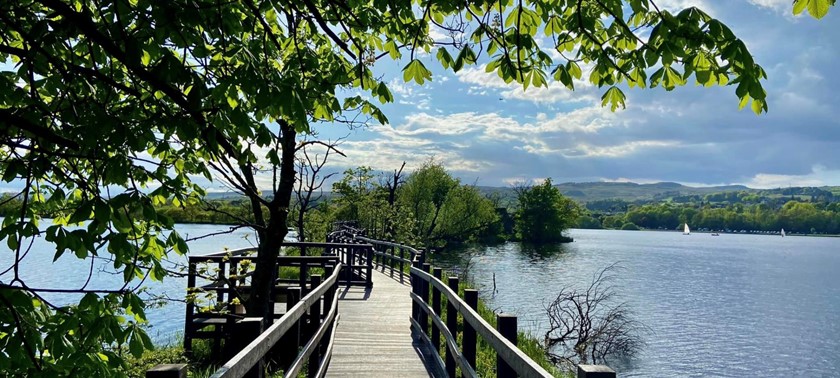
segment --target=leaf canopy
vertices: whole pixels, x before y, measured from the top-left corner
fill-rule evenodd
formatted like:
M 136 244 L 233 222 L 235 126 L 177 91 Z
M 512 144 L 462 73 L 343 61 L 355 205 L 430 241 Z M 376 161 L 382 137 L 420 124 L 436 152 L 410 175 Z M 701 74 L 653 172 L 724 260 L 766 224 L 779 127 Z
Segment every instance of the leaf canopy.
M 164 279 L 160 263 L 168 252 L 187 253 L 186 242 L 172 230 L 173 220 L 155 209 L 157 204 L 196 204 L 206 191 L 199 183 L 217 177 L 250 197 L 255 214 L 268 204 L 273 213 L 286 214 L 283 203 L 262 199 L 253 176 L 264 160 L 286 172 L 278 186 L 290 187 L 295 175 L 288 172 L 296 133 L 308 133 L 313 122 L 343 122 L 360 113 L 384 124 L 388 120 L 376 104 L 394 101 L 386 82 L 376 72 L 378 59 L 404 59 L 403 79 L 421 84 L 433 79 L 424 56 L 433 53 L 444 69 L 455 71 L 484 62 L 488 72 L 526 87 L 548 85 L 550 78 L 573 90 L 576 80 L 586 80 L 604 89 L 603 104 L 614 110 L 626 104 L 622 86 L 675 88 L 691 81 L 703 86 L 734 85 L 741 108 L 749 104 L 755 113 L 767 112 L 766 94 L 761 82 L 767 75 L 732 29 L 695 7 L 672 13 L 650 0 L 510 0 L 459 2 L 444 0 L 385 1 L 171 0 L 26 0 L 0 2 L 0 61 L 8 62 L 0 68 L 0 175 L 3 181 L 24 188 L 14 196 L 23 202 L 19 216 L 4 218 L 0 237 L 15 254 L 15 267 L 25 256 L 27 240 L 41 236 L 55 247 L 54 259 L 88 259 L 106 256 L 124 280 L 122 287 L 91 291 L 75 306 L 54 306 L 27 287 L 15 268 L 0 274 L 4 288 L 0 293 L 0 349 L 8 358 L 0 359 L 1 369 L 13 376 L 115 376 L 122 370 L 121 346 L 135 355 L 152 346 L 139 323 L 145 320 L 142 303 L 129 283 L 138 278 Z M 795 0 L 792 12 L 823 18 L 835 0 Z M 264 223 L 259 216 L 251 227 L 263 231 L 284 223 L 285 216 Z M 54 220 L 48 226 L 38 223 L 44 216 Z M 278 197 L 288 198 L 288 191 L 274 190 Z

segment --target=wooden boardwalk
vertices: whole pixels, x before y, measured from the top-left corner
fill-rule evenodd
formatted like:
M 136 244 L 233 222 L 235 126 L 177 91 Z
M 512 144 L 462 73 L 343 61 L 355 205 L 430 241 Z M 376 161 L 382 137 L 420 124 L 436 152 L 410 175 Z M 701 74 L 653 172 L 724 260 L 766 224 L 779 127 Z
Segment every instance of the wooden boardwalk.
M 399 281 L 399 276 L 392 280 L 389 275 L 373 271 L 373 288 L 355 287 L 343 287 L 339 289 L 339 308 L 340 316 L 332 358 L 327 373 L 327 377 L 435 377 L 444 375 L 431 368 L 427 368 L 430 354 L 428 350 L 412 338 L 410 326 L 411 309 L 410 288 L 407 274 L 403 285 Z

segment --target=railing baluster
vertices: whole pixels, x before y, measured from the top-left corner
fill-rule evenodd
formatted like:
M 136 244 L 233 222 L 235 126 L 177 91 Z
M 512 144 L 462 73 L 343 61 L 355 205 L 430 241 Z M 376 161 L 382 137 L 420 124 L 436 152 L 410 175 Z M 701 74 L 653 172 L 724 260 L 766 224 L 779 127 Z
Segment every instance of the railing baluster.
M 433 286 L 432 289 L 432 308 L 435 314 L 439 317 L 441 317 L 442 308 L 441 307 L 441 294 L 440 290 Z M 434 322 L 432 325 L 431 339 L 435 352 L 439 354 L 440 344 L 440 331 L 437 326 Z M 442 268 L 433 267 L 433 277 L 440 281 L 442 278 Z
M 425 280 L 420 280 L 421 290 L 420 295 L 424 303 L 429 303 L 429 288 L 430 284 Z M 420 317 L 419 321 L 424 334 L 429 335 L 429 321 L 428 314 L 424 311 L 420 311 Z M 422 270 L 427 273 L 429 273 L 431 268 L 430 264 L 423 263 L 422 266 Z
M 310 339 L 315 336 L 321 323 L 321 300 L 319 297 L 310 308 L 309 319 L 310 331 L 307 333 Z M 310 356 L 308 362 L 308 376 L 313 377 L 317 375 L 320 359 L 320 348 L 316 347 Z M 321 275 L 313 275 L 311 278 L 311 283 L 313 290 L 321 284 Z
M 447 297 L 447 305 L 446 326 L 449 332 L 451 333 L 454 340 L 457 340 L 458 330 L 458 312 L 455 307 L 454 304 L 457 299 Z M 455 377 L 456 371 L 456 363 L 453 355 L 451 351 L 447 346 L 445 342 L 446 359 L 445 364 L 448 377 Z M 459 288 L 459 277 L 448 277 L 448 287 L 454 291 L 457 295 Z
M 517 337 L 518 339 L 517 322 L 517 317 L 509 314 L 499 314 L 497 317 L 497 329 L 501 335 L 510 341 L 516 346 L 518 344 Z M 516 373 L 509 364 L 505 362 L 501 356 L 497 354 L 497 377 L 500 378 L 516 377 Z
M 466 320 L 463 324 L 462 349 L 463 354 L 466 360 L 474 369 L 476 365 L 476 350 L 477 346 L 476 331 Z M 478 291 L 474 289 L 465 289 L 464 296 L 464 300 L 468 306 L 477 312 L 478 310 Z
M 366 286 L 368 287 L 372 287 L 372 272 L 373 268 L 372 264 L 373 252 L 373 247 L 367 247 L 366 250 L 367 261 L 366 264 L 366 272 L 367 276 L 366 281 Z
M 398 248 L 399 250 L 399 257 L 402 259 L 399 262 L 400 282 L 403 283 L 404 281 L 404 261 L 402 260 L 404 257 L 405 252 L 404 248 Z
M 302 292 L 301 296 L 305 296 L 311 291 L 307 286 L 308 269 L 308 265 L 305 261 L 301 261 L 299 267 L 299 275 L 298 279 Z
M 185 308 L 184 343 L 183 347 L 185 352 L 188 356 L 192 354 L 192 332 L 194 316 L 194 301 L 188 299 Z M 196 283 L 197 269 L 195 260 L 191 258 L 188 258 L 188 268 L 187 287 L 188 295 L 190 294 L 190 290 L 195 290 Z

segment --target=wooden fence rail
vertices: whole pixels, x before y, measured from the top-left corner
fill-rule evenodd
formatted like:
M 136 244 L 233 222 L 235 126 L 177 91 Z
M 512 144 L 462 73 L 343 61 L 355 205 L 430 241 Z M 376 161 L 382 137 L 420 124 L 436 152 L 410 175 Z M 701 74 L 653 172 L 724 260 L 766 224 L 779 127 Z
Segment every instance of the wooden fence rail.
M 553 376 L 516 347 L 516 334 L 515 317 L 508 315 L 498 315 L 497 320 L 501 330 L 495 329 L 476 312 L 475 305 L 469 304 L 457 294 L 459 283 L 457 277 L 450 277 L 447 284 L 429 273 L 429 265 L 425 264 L 423 268 L 411 267 L 411 278 L 422 283 L 413 286 L 412 298 L 422 312 L 432 320 L 432 327 L 437 329 L 444 338 L 447 354 L 446 361 L 440 361 L 450 376 L 454 376 L 455 364 L 459 367 L 464 376 L 475 377 L 475 346 L 476 340 L 472 335 L 463 339 L 464 343 L 470 342 L 469 348 L 463 345 L 459 348 L 457 341 L 457 317 L 461 315 L 465 330 L 468 326 L 470 331 L 482 337 L 497 353 L 497 362 L 502 362 L 497 369 L 497 377 L 521 376 L 526 377 L 549 377 Z M 425 336 L 428 328 L 425 318 L 416 314 L 412 319 L 412 326 Z M 440 293 L 446 297 L 447 309 L 446 324 L 441 318 Z M 428 297 L 431 290 L 433 300 L 430 306 Z M 431 341 L 434 346 L 435 335 L 433 332 Z M 504 327 L 504 325 L 513 323 L 513 327 Z
M 236 322 L 244 318 L 244 307 L 235 303 L 245 303 L 250 290 L 250 283 L 254 265 L 247 262 L 256 260 L 254 247 L 228 251 L 190 256 L 188 260 L 187 293 L 193 296 L 210 296 L 220 308 L 199 308 L 192 299 L 185 305 L 184 348 L 187 353 L 191 353 L 193 339 L 211 339 L 214 359 L 222 355 L 221 341 L 231 334 Z M 317 267 L 321 271 L 340 262 L 343 267 L 339 280 L 341 284 L 371 286 L 371 278 L 373 245 L 359 243 L 326 243 L 295 242 L 282 244 L 282 249 L 297 248 L 302 256 L 279 256 L 276 261 L 277 269 L 291 268 L 295 277 L 285 278 L 280 277 L 275 280 L 269 306 L 274 309 L 272 321 L 282 316 L 291 295 L 304 296 L 314 288 L 308 280 Z M 291 292 L 296 289 L 301 291 L 296 294 Z
M 341 262 L 335 266 L 328 278 L 322 282 L 320 276 L 312 276 L 314 289 L 290 309 L 286 313 L 281 319 L 273 324 L 213 374 L 211 378 L 238 378 L 250 373 L 261 377 L 262 371 L 260 363 L 283 336 L 292 329 L 299 330 L 304 317 L 308 314 L 310 337 L 288 369 L 284 373 L 284 377 L 297 377 L 304 365 L 308 363 L 308 377 L 323 377 L 330 360 L 334 338 L 334 332 L 338 316 L 338 297 L 336 293 L 342 268 Z M 322 316 L 321 307 L 322 301 L 326 306 L 326 313 Z M 256 365 L 257 371 L 251 371 Z M 324 335 L 330 335 L 325 340 Z
M 434 361 L 450 378 L 455 376 L 457 365 L 463 377 L 478 377 L 475 369 L 477 341 L 477 336 L 481 336 L 497 353 L 497 377 L 551 377 L 552 375 L 520 350 L 516 347 L 517 329 L 515 316 L 502 314 L 497 316 L 498 330 L 494 328 L 477 313 L 477 292 L 473 290 L 466 291 L 466 300 L 459 297 L 458 292 L 460 283 L 457 277 L 448 277 L 446 284 L 442 279 L 442 270 L 425 263 L 425 255 L 422 250 L 391 242 L 372 239 L 362 236 L 358 230 L 347 231 L 345 227 L 345 232 L 349 238 L 346 242 L 358 241 L 374 245 L 375 255 L 381 258 L 376 261 L 378 266 L 389 266 L 393 269 L 400 264 L 408 265 L 412 289 L 411 296 L 413 303 L 411 323 L 418 336 L 434 351 L 440 351 L 441 335 L 445 348 L 445 357 L 436 355 Z M 464 331 L 461 346 L 458 342 L 458 317 L 462 319 Z M 447 313 L 446 320 L 442 318 L 441 296 L 446 298 Z M 399 255 L 395 252 L 390 253 L 378 252 L 388 247 L 391 251 L 400 251 Z M 404 269 L 399 269 L 401 280 Z

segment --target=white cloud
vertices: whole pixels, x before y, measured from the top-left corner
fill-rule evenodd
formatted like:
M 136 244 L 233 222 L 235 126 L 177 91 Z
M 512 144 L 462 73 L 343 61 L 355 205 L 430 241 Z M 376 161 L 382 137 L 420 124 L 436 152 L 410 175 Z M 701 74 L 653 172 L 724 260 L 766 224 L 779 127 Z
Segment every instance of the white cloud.
M 643 150 L 654 148 L 674 147 L 680 144 L 674 141 L 644 140 L 642 141 L 634 141 L 613 145 L 597 146 L 585 143 L 579 144 L 565 148 L 553 148 L 540 141 L 534 144 L 524 146 L 523 149 L 528 152 L 541 155 L 550 154 L 559 154 L 567 158 L 594 158 L 598 157 L 615 158 L 627 156 Z
M 713 16 L 714 9 L 704 0 L 658 0 L 655 2 L 659 8 L 667 10 L 671 12 L 677 12 L 690 7 L 696 7 Z
M 761 172 L 742 184 L 754 188 L 776 188 L 794 186 L 816 186 L 837 185 L 840 181 L 840 170 L 831 170 L 819 165 L 815 165 L 812 169 L 810 173 L 799 175 L 774 174 L 762 173 Z
M 571 91 L 561 84 L 550 80 L 547 87 L 530 87 L 525 91 L 521 85 L 515 82 L 507 83 L 494 72 L 486 73 L 486 65 L 481 65 L 477 67 L 468 67 L 456 73 L 459 81 L 470 85 L 469 94 L 481 93 L 481 89 L 494 89 L 498 91 L 500 96 L 505 99 L 512 99 L 544 104 L 549 104 L 561 102 L 593 102 L 597 100 L 597 91 L 591 83 L 580 80 L 574 80 L 575 91 Z M 589 67 L 582 67 L 583 71 L 588 71 Z
M 746 0 L 750 3 L 759 7 L 767 8 L 786 15 L 792 15 L 792 0 Z

